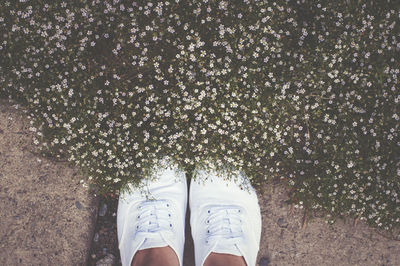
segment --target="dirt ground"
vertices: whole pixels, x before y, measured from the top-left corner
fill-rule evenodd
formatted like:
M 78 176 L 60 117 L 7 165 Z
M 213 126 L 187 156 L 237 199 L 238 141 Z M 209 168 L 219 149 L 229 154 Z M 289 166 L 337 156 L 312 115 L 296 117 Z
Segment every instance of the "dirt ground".
M 332 226 L 327 225 L 322 218 L 316 218 L 310 221 L 303 227 L 304 212 L 300 210 L 290 211 L 290 207 L 285 202 L 287 195 L 286 190 L 278 184 L 265 186 L 266 194 L 258 199 L 261 207 L 263 225 L 261 242 L 257 265 L 263 266 L 270 265 L 373 265 L 400 266 L 400 235 L 390 236 L 382 232 L 372 229 L 362 222 L 354 225 L 353 220 L 344 221 L 339 220 Z M 105 216 L 99 218 L 95 230 L 98 235 L 97 241 L 93 241 L 92 245 L 90 265 L 94 265 L 102 258 L 111 253 L 116 257 L 114 263 L 109 265 L 120 265 L 117 237 L 116 225 L 117 199 L 100 199 L 100 206 L 107 204 L 107 212 Z M 194 266 L 194 260 L 193 241 L 190 234 L 189 213 L 187 213 L 186 226 L 186 239 L 184 259 L 184 266 Z

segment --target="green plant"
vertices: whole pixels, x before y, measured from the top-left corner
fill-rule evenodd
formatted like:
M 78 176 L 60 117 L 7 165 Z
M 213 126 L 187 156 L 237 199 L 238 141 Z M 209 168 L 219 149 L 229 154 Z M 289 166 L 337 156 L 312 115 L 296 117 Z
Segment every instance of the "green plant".
M 365 220 L 371 225 L 390 230 L 400 223 L 399 190 L 399 70 L 399 3 L 395 1 L 214 1 L 151 1 L 147 2 L 82 0 L 72 4 L 60 0 L 49 3 L 23 0 L 0 2 L 1 33 L 4 37 L 0 49 L 2 64 L 0 70 L 2 95 L 25 104 L 31 111 L 32 129 L 37 135 L 35 142 L 42 151 L 54 156 L 67 158 L 85 171 L 89 183 L 98 185 L 101 193 L 117 193 L 128 182 L 137 182 L 144 178 L 151 164 L 167 154 L 188 171 L 198 164 L 208 167 L 213 164 L 229 173 L 233 167 L 245 172 L 257 189 L 274 177 L 291 186 L 291 201 L 297 207 L 312 210 L 325 210 L 332 218 L 347 215 Z

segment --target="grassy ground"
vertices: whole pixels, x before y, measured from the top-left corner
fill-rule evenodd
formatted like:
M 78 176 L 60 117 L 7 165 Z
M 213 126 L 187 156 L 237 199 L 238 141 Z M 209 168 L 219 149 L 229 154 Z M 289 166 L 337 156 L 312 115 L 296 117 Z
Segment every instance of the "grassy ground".
M 0 4 L 1 42 L 0 94 L 25 104 L 31 111 L 32 130 L 38 134 L 35 143 L 44 154 L 67 159 L 81 168 L 87 178 L 82 184 L 95 186 L 99 194 L 116 194 L 128 182 L 136 183 L 152 174 L 149 167 L 167 155 L 187 171 L 213 165 L 229 173 L 234 169 L 244 171 L 256 188 L 275 177 L 291 188 L 290 200 L 296 208 L 306 208 L 312 216 L 313 211 L 323 211 L 332 223 L 337 217 L 348 216 L 367 221 L 370 225 L 388 230 L 398 226 L 400 221 L 399 108 L 399 17 L 400 5 L 398 1 L 278 1 L 247 1 L 231 3 L 227 1 L 193 1 L 189 3 L 176 1 L 149 2 L 144 4 L 128 1 L 81 1 L 73 5 L 64 2 L 48 4 L 34 4 L 29 1 L 5 1 Z

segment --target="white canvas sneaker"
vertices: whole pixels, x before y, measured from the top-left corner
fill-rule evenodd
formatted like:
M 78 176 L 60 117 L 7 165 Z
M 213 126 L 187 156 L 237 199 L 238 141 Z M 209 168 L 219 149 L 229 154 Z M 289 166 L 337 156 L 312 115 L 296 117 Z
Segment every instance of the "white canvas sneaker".
M 197 178 L 191 181 L 189 195 L 189 202 L 191 213 L 191 217 L 190 221 L 195 252 L 195 261 L 197 266 L 203 266 L 204 262 L 211 252 L 231 254 L 239 256 L 243 256 L 248 266 L 256 265 L 256 260 L 259 249 L 262 228 L 260 208 L 255 190 L 251 185 L 246 176 L 238 172 L 231 181 L 224 180 L 224 175 L 211 171 L 197 170 Z M 240 189 L 239 184 L 244 184 L 250 191 Z
M 141 184 L 144 185 L 150 195 L 144 195 L 143 191 L 139 189 L 135 189 L 130 185 L 131 192 L 124 192 L 120 194 L 117 213 L 117 227 L 119 247 L 121 256 L 122 266 L 130 265 L 135 254 L 139 250 L 150 248 L 170 246 L 175 252 L 181 266 L 183 263 L 183 255 L 185 236 L 184 237 L 187 199 L 187 184 L 185 174 L 177 168 L 177 166 L 168 165 L 167 167 L 158 167 L 152 176 L 151 180 L 143 180 Z M 150 200 L 148 196 L 152 197 Z

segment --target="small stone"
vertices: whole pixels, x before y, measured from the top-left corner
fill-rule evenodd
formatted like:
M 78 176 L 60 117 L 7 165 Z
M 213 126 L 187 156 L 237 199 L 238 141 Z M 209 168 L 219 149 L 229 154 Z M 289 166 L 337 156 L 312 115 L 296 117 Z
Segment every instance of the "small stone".
M 106 214 L 107 210 L 107 205 L 104 203 L 101 207 L 99 211 L 99 216 L 104 216 Z
M 99 234 L 97 233 L 95 233 L 93 240 L 95 242 L 97 242 L 99 239 Z
M 288 222 L 282 217 L 280 217 L 277 221 L 278 226 L 282 228 L 287 228 L 288 226 Z
M 91 256 L 93 260 L 94 259 L 96 258 L 96 254 L 92 254 Z
M 96 266 L 113 266 L 115 263 L 116 259 L 114 255 L 112 254 L 107 254 L 105 257 L 96 262 Z
M 264 257 L 262 257 L 259 262 L 259 266 L 268 266 L 270 262 L 268 258 Z
M 75 203 L 75 207 L 76 205 L 77 209 L 81 210 L 79 209 L 82 209 L 83 206 L 82 205 L 79 201 L 76 201 Z

